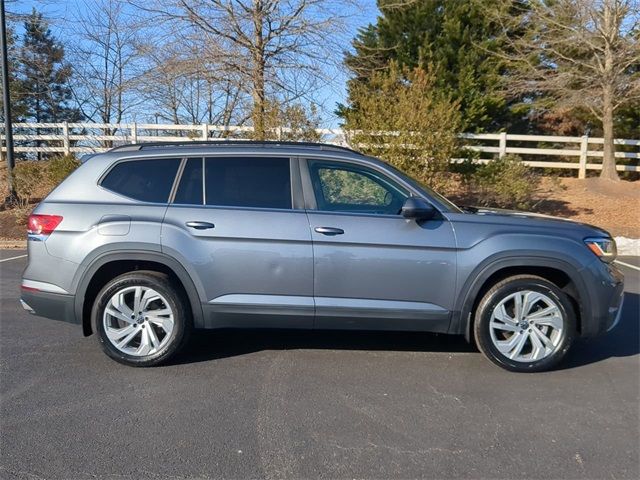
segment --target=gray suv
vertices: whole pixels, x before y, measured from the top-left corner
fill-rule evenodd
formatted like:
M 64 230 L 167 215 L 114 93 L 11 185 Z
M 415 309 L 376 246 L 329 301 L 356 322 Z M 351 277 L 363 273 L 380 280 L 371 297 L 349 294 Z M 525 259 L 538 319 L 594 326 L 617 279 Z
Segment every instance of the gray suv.
M 595 337 L 614 327 L 622 308 L 623 276 L 612 263 L 617 251 L 610 235 L 599 228 L 549 217 L 509 211 L 462 209 L 387 164 L 345 148 L 319 144 L 278 142 L 192 142 L 188 143 L 126 145 L 88 159 L 37 206 L 28 222 L 28 263 L 22 279 L 21 305 L 32 314 L 79 324 L 86 336 L 95 333 L 107 356 L 130 366 L 150 366 L 164 362 L 179 351 L 195 329 L 246 328 L 345 329 L 423 331 L 465 335 L 494 363 L 509 370 L 528 372 L 552 368 L 564 357 L 576 337 Z

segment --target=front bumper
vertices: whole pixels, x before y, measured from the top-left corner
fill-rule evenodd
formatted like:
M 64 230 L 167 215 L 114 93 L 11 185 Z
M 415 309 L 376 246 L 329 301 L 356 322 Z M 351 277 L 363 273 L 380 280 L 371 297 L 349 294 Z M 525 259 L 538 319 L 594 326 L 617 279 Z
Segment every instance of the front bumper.
M 612 330 L 617 326 L 621 319 L 623 311 L 624 301 L 624 294 L 623 292 L 622 298 L 619 305 L 617 309 L 617 313 L 615 315 L 614 320 L 610 326 L 608 327 L 607 332 L 608 332 Z
M 47 318 L 77 324 L 81 323 L 76 318 L 74 309 L 75 299 L 74 295 L 38 291 L 22 290 L 20 301 L 23 308 L 30 313 L 39 316 Z
M 586 285 L 585 293 L 588 298 L 581 298 L 582 307 L 581 312 L 581 337 L 593 337 L 601 335 L 613 329 L 620 321 L 622 314 L 624 287 L 624 275 L 613 265 L 596 260 L 581 272 Z

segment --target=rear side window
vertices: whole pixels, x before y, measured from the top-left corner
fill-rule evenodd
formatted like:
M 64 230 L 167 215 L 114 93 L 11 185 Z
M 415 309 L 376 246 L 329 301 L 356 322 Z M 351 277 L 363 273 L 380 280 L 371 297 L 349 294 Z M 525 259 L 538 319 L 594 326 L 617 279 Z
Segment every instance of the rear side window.
M 285 158 L 246 158 L 207 158 L 205 162 L 205 205 L 265 208 L 292 209 L 290 170 L 289 159 Z
M 102 187 L 117 193 L 140 201 L 158 203 L 167 203 L 172 186 L 180 163 L 180 159 L 155 159 L 153 160 L 145 160 L 125 161 L 114 166 L 101 183 Z
M 203 205 L 203 158 L 192 158 L 188 159 L 182 174 L 178 188 L 173 202 L 177 204 L 196 205 Z

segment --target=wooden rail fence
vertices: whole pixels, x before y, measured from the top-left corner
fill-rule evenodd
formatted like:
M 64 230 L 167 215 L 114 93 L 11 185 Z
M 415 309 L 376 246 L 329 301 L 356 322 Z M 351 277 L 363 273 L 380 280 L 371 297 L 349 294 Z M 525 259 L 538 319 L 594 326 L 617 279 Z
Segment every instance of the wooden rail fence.
M 15 151 L 30 154 L 39 152 L 73 154 L 95 153 L 107 150 L 113 146 L 129 143 L 146 142 L 248 138 L 253 127 L 239 126 L 153 124 L 131 123 L 122 124 L 66 123 L 14 123 Z M 526 164 L 532 167 L 577 170 L 579 178 L 585 178 L 587 170 L 601 170 L 601 163 L 591 161 L 603 158 L 603 138 L 595 137 L 549 136 L 512 134 L 504 133 L 461 134 L 461 138 L 466 149 L 478 152 L 476 162 L 485 163 L 498 156 L 513 154 L 522 156 Z M 617 166 L 618 171 L 640 172 L 640 140 L 616 139 L 616 157 L 621 160 Z M 348 133 L 340 129 L 317 129 L 322 142 L 349 146 Z M 278 138 L 289 131 L 282 128 L 275 131 Z M 4 135 L 0 133 L 0 141 L 5 152 Z M 451 159 L 459 162 L 463 159 Z

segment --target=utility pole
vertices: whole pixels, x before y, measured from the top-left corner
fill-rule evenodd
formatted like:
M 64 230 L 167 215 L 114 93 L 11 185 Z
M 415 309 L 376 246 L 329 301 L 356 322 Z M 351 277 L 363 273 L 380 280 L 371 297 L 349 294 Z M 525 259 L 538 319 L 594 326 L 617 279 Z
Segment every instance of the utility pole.
M 9 83 L 9 76 L 6 21 L 5 8 L 5 0 L 0 0 L 0 47 L 3 94 L 4 117 L 5 123 L 5 135 L 7 168 L 8 166 L 7 176 L 9 196 L 5 201 L 12 201 L 15 197 L 15 190 L 13 182 L 13 169 L 15 165 L 13 146 L 11 111 Z

